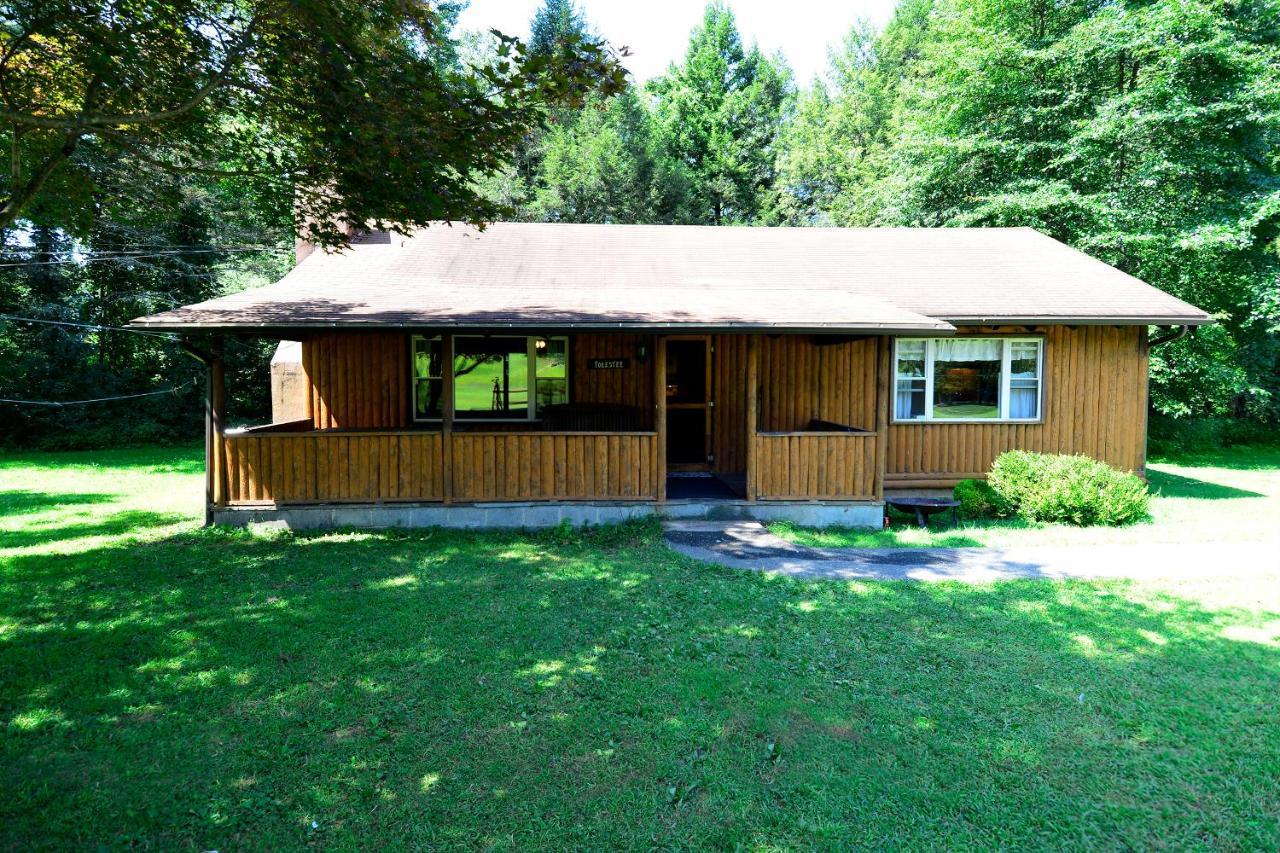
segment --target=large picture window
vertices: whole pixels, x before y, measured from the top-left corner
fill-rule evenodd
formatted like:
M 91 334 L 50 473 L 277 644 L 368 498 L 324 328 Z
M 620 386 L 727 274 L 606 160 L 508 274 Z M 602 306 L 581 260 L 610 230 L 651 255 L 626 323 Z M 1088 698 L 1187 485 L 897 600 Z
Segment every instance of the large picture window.
M 974 422 L 993 421 L 1034 421 L 1040 418 L 1040 395 L 1043 342 L 1038 338 L 961 337 L 932 339 L 899 339 L 896 344 L 894 421 Z
M 539 409 L 568 402 L 568 338 L 485 336 L 456 336 L 454 340 L 453 374 L 454 378 L 454 418 L 464 421 L 503 420 L 526 420 L 536 418 Z M 441 337 L 415 337 L 413 341 L 414 415 L 416 420 L 440 420 L 443 414 L 443 374 Z

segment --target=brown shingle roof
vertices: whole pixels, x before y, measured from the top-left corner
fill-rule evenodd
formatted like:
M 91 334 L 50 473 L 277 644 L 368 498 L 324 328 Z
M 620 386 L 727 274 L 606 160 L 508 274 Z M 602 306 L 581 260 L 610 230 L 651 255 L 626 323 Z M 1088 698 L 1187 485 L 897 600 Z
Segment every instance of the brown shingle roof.
M 393 236 L 389 245 L 358 245 L 341 254 L 314 253 L 278 283 L 134 321 L 154 328 L 202 328 L 370 326 L 662 328 L 671 327 L 921 331 L 950 329 L 949 322 L 1011 322 L 1202 323 L 1210 320 L 1204 312 L 1031 229 L 833 229 L 496 223 L 482 233 L 470 227 L 437 225 L 408 238 Z

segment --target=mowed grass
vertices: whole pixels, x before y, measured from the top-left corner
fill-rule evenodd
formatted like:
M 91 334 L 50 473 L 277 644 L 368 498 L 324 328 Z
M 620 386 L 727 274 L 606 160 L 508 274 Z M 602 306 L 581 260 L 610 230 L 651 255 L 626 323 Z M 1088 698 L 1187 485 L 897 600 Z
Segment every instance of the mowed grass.
M 1147 469 L 1152 496 L 1149 520 L 1125 527 L 1075 527 L 1068 525 L 1032 523 L 1016 519 L 961 520 L 959 526 L 952 526 L 950 512 L 934 516 L 928 530 L 919 529 L 913 516 L 890 510 L 891 527 L 883 531 L 843 528 L 812 529 L 784 523 L 770 525 L 774 533 L 796 543 L 819 547 L 934 547 L 1072 545 L 1127 543 L 1176 543 L 1257 542 L 1273 544 L 1280 551 L 1280 447 L 1233 447 L 1212 453 L 1153 459 Z
M 365 533 L 295 536 L 197 529 L 202 482 L 197 451 L 0 456 L 0 848 L 138 848 L 159 850 L 448 847 L 502 849 L 1058 847 L 1276 849 L 1280 843 L 1280 578 L 1231 579 L 1228 566 L 1207 566 L 1204 580 L 1179 584 L 1023 581 L 987 585 L 801 582 L 697 564 L 665 550 L 653 525 L 542 534 Z

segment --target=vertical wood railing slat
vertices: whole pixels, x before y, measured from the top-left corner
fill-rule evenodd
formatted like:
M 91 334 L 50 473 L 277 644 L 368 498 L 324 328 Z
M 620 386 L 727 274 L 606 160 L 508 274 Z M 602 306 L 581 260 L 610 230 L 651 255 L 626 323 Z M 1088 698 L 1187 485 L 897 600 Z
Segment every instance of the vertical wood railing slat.
M 656 488 L 656 500 L 663 503 L 666 499 L 667 446 L 667 408 L 666 389 L 667 349 L 665 336 L 656 336 L 654 341 L 653 364 L 654 398 L 654 422 L 656 437 L 654 460 L 654 472 Z

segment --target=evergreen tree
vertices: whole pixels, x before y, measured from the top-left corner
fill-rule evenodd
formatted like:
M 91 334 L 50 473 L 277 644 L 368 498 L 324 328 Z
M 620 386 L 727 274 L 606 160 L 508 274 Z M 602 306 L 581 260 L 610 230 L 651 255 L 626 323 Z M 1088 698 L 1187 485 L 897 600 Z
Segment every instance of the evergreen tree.
M 649 88 L 656 99 L 656 114 L 665 147 L 688 168 L 692 184 L 695 221 L 712 224 L 756 222 L 770 212 L 775 179 L 776 145 L 791 91 L 790 72 L 781 58 L 767 58 L 756 46 L 745 51 L 731 11 L 717 1 L 706 7 L 702 24 L 693 31 L 683 64 L 670 67 L 667 76 L 651 81 Z
M 553 55 L 574 38 L 585 38 L 591 35 L 587 22 L 572 0 L 545 0 L 535 13 L 531 23 L 531 34 L 529 42 L 529 53 L 535 56 L 546 56 Z
M 508 209 L 510 218 L 521 220 L 537 219 L 539 215 L 536 209 L 539 177 L 549 128 L 573 124 L 582 107 L 565 106 L 551 109 L 546 127 L 534 127 L 529 130 L 518 149 L 511 167 L 486 176 L 479 185 L 481 194 Z M 529 52 L 532 57 L 550 58 L 566 48 L 594 37 L 585 18 L 572 0 L 544 0 L 532 17 Z
M 533 217 L 543 221 L 638 223 L 673 223 L 687 220 L 688 180 L 681 165 L 664 152 L 656 137 L 651 116 L 633 88 L 608 100 L 595 99 L 580 111 L 572 124 L 554 127 L 544 139 L 537 200 L 532 207 Z
M 915 225 L 1031 225 L 1220 315 L 1224 326 L 1155 353 L 1152 369 L 1157 409 L 1173 414 L 1276 413 L 1280 264 L 1275 253 L 1280 221 L 1280 18 L 1275 3 L 1179 0 L 1099 5 L 1033 0 L 940 0 L 923 53 L 921 75 L 899 102 L 898 142 L 877 183 L 881 221 Z
M 794 117 L 785 127 L 779 155 L 778 216 L 786 223 L 801 225 L 868 225 L 894 208 L 895 199 L 876 196 L 877 182 L 888 170 L 887 158 L 896 140 L 895 112 L 905 84 L 912 80 L 928 28 L 933 0 L 903 0 L 887 27 L 879 34 L 865 22 L 856 24 L 830 53 L 828 73 L 799 95 Z

